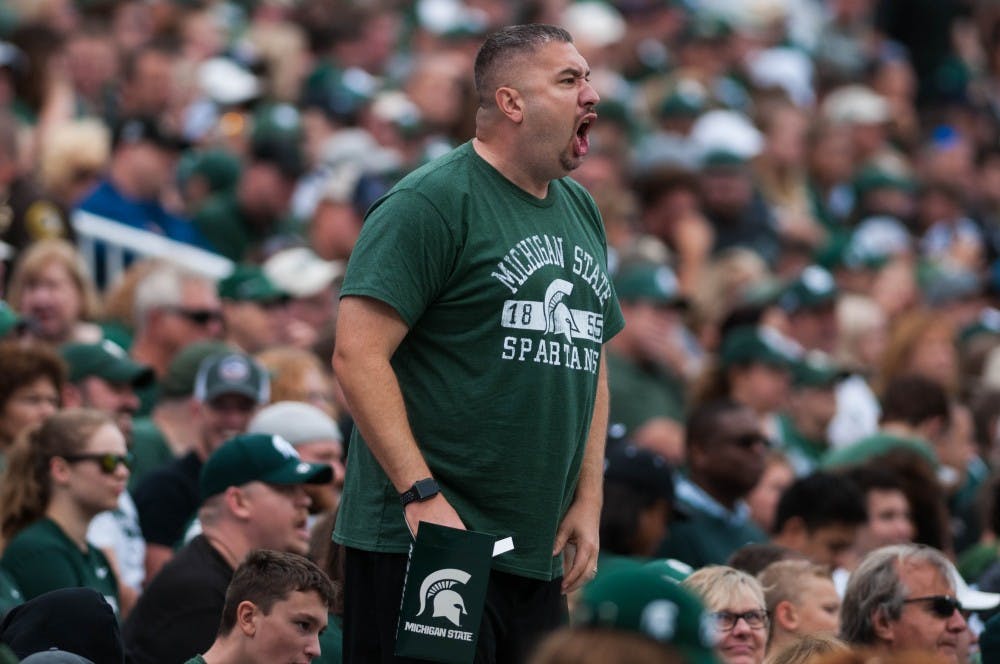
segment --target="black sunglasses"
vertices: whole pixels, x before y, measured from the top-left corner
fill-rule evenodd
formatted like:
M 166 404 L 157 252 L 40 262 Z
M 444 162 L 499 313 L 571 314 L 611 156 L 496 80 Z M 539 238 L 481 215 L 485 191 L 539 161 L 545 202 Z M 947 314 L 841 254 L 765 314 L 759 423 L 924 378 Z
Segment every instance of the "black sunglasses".
M 99 453 L 68 455 L 63 455 L 60 457 L 68 462 L 73 463 L 85 461 L 92 461 L 97 463 L 102 473 L 110 475 L 114 473 L 120 464 L 131 470 L 134 463 L 134 456 L 130 451 L 125 454 Z
M 170 312 L 185 318 L 191 322 L 200 326 L 204 326 L 210 323 L 223 320 L 222 312 L 216 309 L 189 309 L 181 307 L 170 307 Z
M 954 597 L 945 595 L 933 595 L 931 596 L 924 596 L 905 599 L 902 603 L 924 602 L 928 602 L 931 613 L 940 618 L 950 618 L 956 610 L 963 611 L 963 607 L 958 599 Z

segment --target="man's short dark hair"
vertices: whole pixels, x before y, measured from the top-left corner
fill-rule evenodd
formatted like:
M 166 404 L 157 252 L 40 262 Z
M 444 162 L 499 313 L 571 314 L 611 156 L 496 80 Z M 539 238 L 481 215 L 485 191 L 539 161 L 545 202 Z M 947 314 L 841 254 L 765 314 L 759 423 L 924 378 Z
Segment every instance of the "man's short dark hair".
M 909 373 L 892 379 L 886 387 L 881 400 L 882 422 L 903 422 L 911 426 L 917 426 L 939 416 L 946 425 L 950 420 L 950 405 L 946 391 L 940 383 L 932 379 Z
M 294 592 L 316 592 L 328 609 L 334 604 L 335 591 L 332 581 L 316 564 L 301 555 L 267 550 L 257 550 L 251 552 L 236 570 L 227 589 L 219 630 L 219 636 L 227 636 L 236 625 L 238 605 L 244 601 L 251 601 L 267 616 L 276 603 L 285 600 Z
M 480 107 L 486 108 L 492 98 L 492 93 L 499 85 L 496 79 L 497 75 L 508 66 L 513 57 L 532 53 L 541 45 L 554 41 L 572 43 L 572 37 L 569 32 L 557 26 L 540 24 L 510 26 L 491 34 L 485 41 L 477 53 L 474 70 L 475 88 L 478 95 Z
M 784 491 L 779 501 L 775 515 L 774 532 L 779 533 L 790 518 L 797 517 L 801 518 L 808 532 L 812 533 L 821 528 L 837 524 L 852 525 L 863 525 L 867 520 L 865 497 L 854 483 L 846 477 L 822 471 L 817 471 L 808 476 L 798 479 Z
M 687 421 L 685 442 L 688 449 L 694 446 L 703 448 L 714 440 L 718 434 L 721 418 L 731 412 L 745 410 L 747 406 L 733 400 L 724 398 L 706 402 L 696 407 L 689 416 Z
M 891 469 L 876 463 L 867 463 L 862 465 L 850 467 L 844 471 L 843 475 L 853 482 L 865 496 L 872 491 L 897 491 L 905 493 L 905 485 L 897 473 Z

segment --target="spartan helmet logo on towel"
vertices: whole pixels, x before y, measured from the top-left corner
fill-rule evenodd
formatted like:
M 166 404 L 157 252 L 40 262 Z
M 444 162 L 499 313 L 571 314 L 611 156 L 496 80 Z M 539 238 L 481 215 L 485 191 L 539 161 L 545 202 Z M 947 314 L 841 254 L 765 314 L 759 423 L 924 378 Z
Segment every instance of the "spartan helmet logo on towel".
M 556 279 L 547 288 L 544 298 L 544 302 L 546 318 L 545 322 L 546 326 L 545 333 L 563 334 L 569 343 L 572 343 L 572 334 L 580 331 L 575 323 L 571 311 L 564 301 L 572 292 L 573 286 L 570 282 L 560 279 Z
M 458 584 L 466 584 L 472 576 L 468 573 L 454 568 L 445 568 L 432 573 L 425 578 L 421 585 L 420 592 L 420 604 L 417 616 L 421 616 L 427 607 L 427 601 L 431 600 L 433 607 L 432 617 L 443 617 L 452 622 L 455 626 L 460 627 L 461 616 L 467 614 L 463 598 L 453 587 Z

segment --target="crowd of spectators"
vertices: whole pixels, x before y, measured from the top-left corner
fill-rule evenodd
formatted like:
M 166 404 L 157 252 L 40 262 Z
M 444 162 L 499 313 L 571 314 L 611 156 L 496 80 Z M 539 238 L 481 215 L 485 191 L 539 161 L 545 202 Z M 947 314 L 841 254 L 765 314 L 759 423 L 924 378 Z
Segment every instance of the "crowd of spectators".
M 79 585 L 97 591 L 110 606 L 119 652 L 128 662 L 178 664 L 213 648 L 229 582 L 250 550 L 269 549 L 311 557 L 338 585 L 342 563 L 331 536 L 354 425 L 330 365 L 340 282 L 368 207 L 404 174 L 472 138 L 476 105 L 471 64 L 483 37 L 499 26 L 533 22 L 564 26 L 591 67 L 589 80 L 601 97 L 586 159 L 572 175 L 592 193 L 605 223 L 609 264 L 627 327 L 608 343 L 610 406 L 600 573 L 571 603 L 570 624 L 539 647 L 534 662 L 609 662 L 625 651 L 637 662 L 837 662 L 1000 661 L 1000 506 L 1000 7 L 985 0 L 9 0 L 0 7 L 0 579 L 0 641 L 21 657 L 72 641 L 16 638 L 39 606 L 101 600 L 53 593 Z M 319 585 L 330 616 L 318 662 L 340 662 L 338 597 Z M 137 240 L 122 248 L 77 223 L 96 216 Z M 243 647 L 231 623 L 214 652 Z

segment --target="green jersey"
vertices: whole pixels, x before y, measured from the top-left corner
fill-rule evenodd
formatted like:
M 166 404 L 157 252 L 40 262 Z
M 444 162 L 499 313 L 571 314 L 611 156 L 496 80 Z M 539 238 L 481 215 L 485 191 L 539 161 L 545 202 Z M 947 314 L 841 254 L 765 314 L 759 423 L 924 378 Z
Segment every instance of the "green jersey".
M 141 481 L 150 472 L 176 459 L 164 435 L 150 417 L 137 417 L 133 422 L 131 449 L 134 456 L 134 464 L 129 477 L 129 489 L 134 491 Z
M 55 589 L 71 587 L 88 587 L 101 593 L 117 614 L 119 610 L 117 579 L 102 551 L 88 544 L 86 551 L 81 550 L 62 530 L 55 522 L 48 518 L 42 518 L 15 535 L 7 545 L 0 561 L 0 567 L 7 572 L 20 589 L 26 601 Z
M 620 330 L 624 323 L 606 267 L 606 241 L 599 213 L 587 191 L 567 177 L 550 183 L 547 198 L 534 198 L 501 175 L 467 144 L 410 174 L 372 206 L 351 257 L 341 294 L 374 298 L 393 307 L 410 328 L 392 359 L 416 441 L 441 489 L 468 528 L 500 537 L 513 536 L 514 550 L 494 560 L 495 569 L 547 581 L 561 573 L 560 561 L 551 554 L 556 530 L 573 497 L 594 408 L 602 344 Z M 411 541 L 396 491 L 355 428 L 350 447 L 346 482 L 335 533 L 338 542 L 367 551 L 406 552 Z

